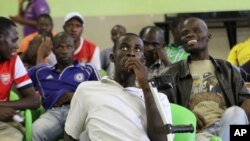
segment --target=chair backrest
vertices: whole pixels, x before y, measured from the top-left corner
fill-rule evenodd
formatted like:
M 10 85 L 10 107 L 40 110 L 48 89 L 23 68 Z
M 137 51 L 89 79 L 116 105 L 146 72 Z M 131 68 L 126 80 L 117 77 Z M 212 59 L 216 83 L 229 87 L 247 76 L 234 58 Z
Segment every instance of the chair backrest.
M 11 91 L 10 94 L 10 99 L 9 97 L 10 101 L 15 101 L 19 99 L 19 96 L 13 91 Z
M 107 72 L 105 70 L 101 69 L 100 72 L 101 77 L 106 76 L 107 76 Z
M 192 111 L 182 106 L 175 104 L 171 103 L 171 107 L 172 115 L 173 125 L 185 125 L 192 124 L 194 127 L 194 132 L 192 133 L 176 133 L 174 139 L 174 141 L 195 141 L 196 127 L 196 118 Z

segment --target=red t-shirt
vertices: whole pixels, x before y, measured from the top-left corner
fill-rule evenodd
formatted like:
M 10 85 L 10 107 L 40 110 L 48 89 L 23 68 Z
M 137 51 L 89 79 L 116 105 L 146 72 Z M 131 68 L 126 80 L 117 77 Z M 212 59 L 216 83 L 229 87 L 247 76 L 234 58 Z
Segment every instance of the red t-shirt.
M 15 55 L 14 55 L 11 60 L 2 62 L 0 64 L 0 102 L 3 101 L 8 101 L 11 88 L 13 83 L 16 84 L 16 87 L 19 88 L 25 87 L 31 84 L 32 84 L 32 82 L 29 77 L 25 68 L 19 56 Z
M 93 58 L 96 47 L 97 46 L 93 43 L 85 39 L 84 38 L 82 45 L 81 43 L 79 49 L 78 47 L 74 54 L 74 60 L 79 60 L 84 63 L 89 63 L 91 60 Z

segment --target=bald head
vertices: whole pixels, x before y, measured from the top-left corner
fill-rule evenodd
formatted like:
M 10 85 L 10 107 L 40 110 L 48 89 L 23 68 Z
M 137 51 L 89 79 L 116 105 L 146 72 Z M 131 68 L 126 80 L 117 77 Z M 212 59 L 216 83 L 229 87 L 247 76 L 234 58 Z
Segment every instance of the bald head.
M 146 61 L 146 66 L 148 67 L 155 63 L 159 58 L 156 54 L 155 52 L 160 49 L 163 49 L 165 47 L 164 32 L 162 29 L 156 26 L 147 26 L 142 29 L 139 34 L 144 44 L 144 53 Z
M 58 33 L 57 33 L 55 37 L 53 39 L 53 44 L 54 48 L 57 48 L 60 44 L 60 43 L 62 40 L 67 39 L 67 42 L 68 40 L 69 44 L 74 45 L 74 39 L 73 38 L 69 33 L 65 32 L 60 32 Z
M 115 25 L 111 30 L 111 39 L 113 42 L 114 44 L 118 39 L 119 37 L 126 33 L 126 30 L 124 26 L 120 25 Z
M 207 25 L 202 19 L 194 17 L 191 17 L 184 21 L 184 25 L 181 31 L 181 39 L 183 44 L 186 51 L 190 53 L 191 57 L 198 59 L 196 60 L 205 59 L 203 58 L 207 59 L 208 57 L 208 43 L 211 38 L 211 34 L 208 32 L 208 28 Z
M 139 36 L 144 40 L 146 38 L 150 38 L 148 37 L 152 38 L 152 36 L 156 36 L 154 37 L 157 38 L 160 42 L 164 42 L 164 31 L 160 28 L 156 26 L 149 26 L 145 27 L 140 31 Z
M 126 30 L 124 26 L 120 25 L 116 25 L 112 27 L 111 31 L 114 30 L 120 30 L 125 33 L 126 33 Z
M 208 32 L 208 28 L 207 25 L 204 20 L 201 19 L 196 17 L 192 17 L 190 18 L 189 18 L 184 21 L 184 25 L 190 24 L 191 22 L 191 24 L 198 23 L 200 23 L 198 24 L 202 27 Z

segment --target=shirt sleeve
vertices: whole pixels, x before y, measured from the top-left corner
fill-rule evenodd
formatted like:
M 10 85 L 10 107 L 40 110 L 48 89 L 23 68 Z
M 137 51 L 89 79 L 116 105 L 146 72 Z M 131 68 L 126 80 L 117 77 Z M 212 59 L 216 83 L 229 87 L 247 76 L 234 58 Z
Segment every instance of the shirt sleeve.
M 108 69 L 109 61 L 108 53 L 109 55 L 108 49 L 105 49 L 101 51 L 100 54 L 101 68 L 101 69 L 106 70 Z
M 90 80 L 100 80 L 101 78 L 98 70 L 97 72 L 97 69 L 95 68 L 96 67 L 90 64 L 85 65 L 90 69 Z
M 166 112 L 167 118 L 169 123 L 172 124 L 172 115 L 170 103 L 166 95 L 161 93 L 159 93 L 160 98 L 162 106 L 163 107 L 165 112 Z
M 240 49 L 241 44 L 237 44 L 239 45 L 234 46 L 229 53 L 227 60 L 229 62 L 234 65 L 239 66 L 239 64 L 237 58 L 237 51 L 239 47 Z
M 17 88 L 21 88 L 29 85 L 32 84 L 32 81 L 31 81 L 26 69 L 23 64 L 19 56 L 16 57 L 14 72 L 14 81 L 17 87 Z
M 85 122 L 87 115 L 87 110 L 88 110 L 86 105 L 82 105 L 85 104 L 82 92 L 84 92 L 84 88 L 85 89 L 83 84 L 80 84 L 75 93 L 71 101 L 70 109 L 66 120 L 65 127 L 65 132 L 73 138 L 75 139 L 79 139 L 80 134 L 85 130 L 84 128 Z
M 100 55 L 100 51 L 99 47 L 96 46 L 93 56 L 90 62 L 91 64 L 95 65 L 96 69 L 99 71 L 101 70 L 101 66 Z
M 29 35 L 25 37 L 21 42 L 19 46 L 18 53 L 23 53 L 27 50 L 29 42 L 27 39 L 27 38 Z
M 43 63 L 39 64 L 35 66 L 31 67 L 33 68 L 28 69 L 28 74 L 30 78 L 31 79 L 34 86 L 36 89 L 38 87 L 38 83 L 37 76 L 36 75 L 38 70 L 42 68 L 47 66 L 47 64 L 41 64 Z
M 165 94 L 161 93 L 159 93 L 160 98 L 162 106 L 165 112 L 166 112 L 167 118 L 168 123 L 173 125 L 172 119 L 172 115 L 170 103 L 167 96 Z M 175 135 L 173 134 L 168 134 L 168 139 L 170 139 L 170 140 L 174 138 Z

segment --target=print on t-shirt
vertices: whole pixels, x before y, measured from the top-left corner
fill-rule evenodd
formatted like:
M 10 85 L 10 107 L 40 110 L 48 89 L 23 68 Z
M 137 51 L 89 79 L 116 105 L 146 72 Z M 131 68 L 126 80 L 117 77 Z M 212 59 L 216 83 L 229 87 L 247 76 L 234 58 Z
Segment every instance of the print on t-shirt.
M 195 75 L 194 73 L 193 78 L 193 83 L 192 92 L 193 94 L 206 92 L 210 92 L 214 93 L 221 94 L 222 92 L 216 77 L 212 72 L 205 72 L 203 75 L 199 76 L 200 75 Z

